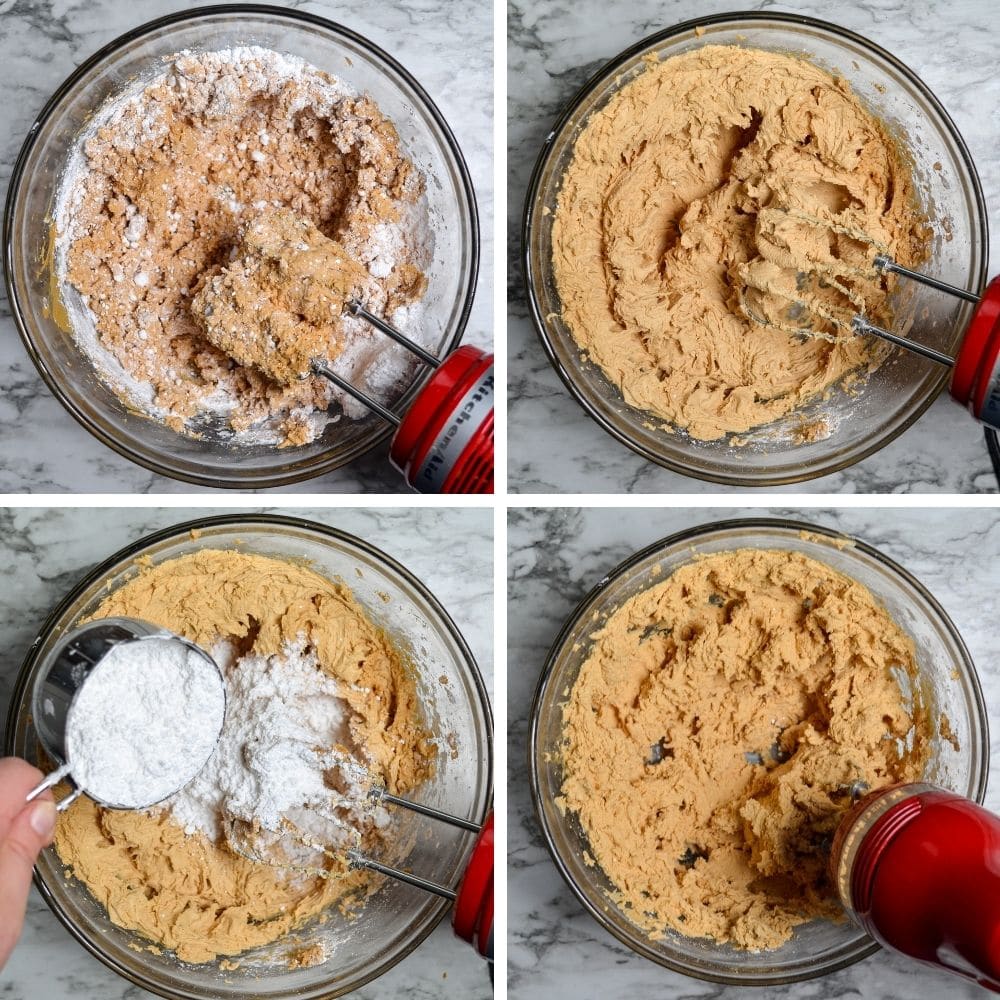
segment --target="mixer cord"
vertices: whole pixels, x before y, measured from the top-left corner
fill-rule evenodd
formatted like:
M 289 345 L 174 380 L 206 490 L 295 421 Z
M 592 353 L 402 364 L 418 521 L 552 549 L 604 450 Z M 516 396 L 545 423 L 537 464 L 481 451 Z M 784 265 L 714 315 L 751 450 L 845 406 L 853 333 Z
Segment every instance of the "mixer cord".
M 998 490 L 1000 490 L 1000 437 L 995 429 L 988 427 L 985 430 L 985 438 L 995 477 L 998 484 Z

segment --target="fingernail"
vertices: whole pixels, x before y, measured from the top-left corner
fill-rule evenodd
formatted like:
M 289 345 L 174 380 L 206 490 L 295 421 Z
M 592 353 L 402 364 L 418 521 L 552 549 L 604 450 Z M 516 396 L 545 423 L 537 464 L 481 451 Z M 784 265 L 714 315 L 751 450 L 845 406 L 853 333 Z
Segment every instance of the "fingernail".
M 39 837 L 46 838 L 50 837 L 54 831 L 57 817 L 57 810 L 54 802 L 48 801 L 42 801 L 35 804 L 32 810 L 29 820 L 31 827 Z

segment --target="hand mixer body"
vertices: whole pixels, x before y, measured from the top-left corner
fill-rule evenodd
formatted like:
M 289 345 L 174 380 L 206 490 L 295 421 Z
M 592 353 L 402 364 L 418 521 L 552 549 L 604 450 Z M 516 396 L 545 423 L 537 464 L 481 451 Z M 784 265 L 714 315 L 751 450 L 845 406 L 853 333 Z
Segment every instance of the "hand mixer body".
M 978 420 L 1000 431 L 1000 274 L 991 280 L 975 310 L 955 361 L 950 390 L 953 397 L 969 409 Z
M 842 822 L 833 848 L 833 872 L 845 908 L 866 931 L 882 944 L 922 962 L 953 972 L 1000 993 L 1000 819 L 966 798 L 928 785 L 914 783 L 876 792 L 857 804 Z
M 414 490 L 427 493 L 493 493 L 494 482 L 494 357 L 470 345 L 461 346 L 441 362 L 382 320 L 355 305 L 355 312 L 411 351 L 422 363 L 432 365 L 435 371 L 401 418 L 323 363 L 313 362 L 313 372 L 324 377 L 397 428 L 390 449 L 390 459 Z
M 489 961 L 493 962 L 493 924 L 494 820 L 492 811 L 478 835 L 457 891 L 452 914 L 452 924 L 456 935 L 473 945 L 479 954 Z
M 872 324 L 862 317 L 856 317 L 852 325 L 856 333 L 873 335 L 953 369 L 950 391 L 952 396 L 983 423 L 1000 431 L 1000 275 L 990 282 L 981 298 L 880 258 L 884 268 L 976 303 L 975 310 L 955 359 L 927 346 L 891 333 Z
M 401 420 L 390 449 L 390 460 L 405 476 L 410 486 L 419 492 L 438 493 L 493 493 L 493 447 L 494 375 L 493 356 L 467 344 L 453 352 L 436 370 Z

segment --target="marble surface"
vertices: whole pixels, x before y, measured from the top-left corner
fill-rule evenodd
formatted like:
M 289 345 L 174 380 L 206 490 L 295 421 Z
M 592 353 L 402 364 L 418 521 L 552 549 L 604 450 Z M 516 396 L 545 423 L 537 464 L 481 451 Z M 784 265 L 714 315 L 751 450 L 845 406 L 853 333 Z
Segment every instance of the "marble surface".
M 348 0 L 293 0 L 273 6 L 298 8 L 353 27 L 393 55 L 425 88 L 451 126 L 468 163 L 478 201 L 483 241 L 478 290 L 464 340 L 484 347 L 492 344 L 493 203 L 492 142 L 493 21 L 490 0 L 460 4 L 444 0 L 391 0 L 361 6 Z M 90 436 L 51 395 L 27 356 L 10 315 L 5 295 L 0 294 L 0 492 L 88 492 L 169 493 L 212 492 L 155 475 L 119 456 Z M 4 67 L 0 106 L 0 191 L 4 198 L 12 167 L 30 125 L 52 92 L 77 64 L 123 32 L 166 13 L 204 5 L 196 0 L 25 0 L 0 0 L 0 64 Z M 403 492 L 407 487 L 387 464 L 387 443 L 348 467 L 281 492 Z
M 200 516 L 229 512 L 212 508 L 48 509 L 0 509 L 0 558 L 7 584 L 0 592 L 0 719 L 5 720 L 14 680 L 24 655 L 51 607 L 96 563 L 149 532 Z M 421 578 L 452 616 L 471 647 L 492 696 L 493 680 L 492 511 L 467 509 L 263 510 L 315 520 L 352 532 L 384 550 Z M 7 966 L 0 971 L 0 995 L 7 1000 L 133 1000 L 154 996 L 116 976 L 75 942 L 33 888 L 24 933 Z M 485 966 L 467 945 L 455 938 L 446 919 L 426 942 L 394 969 L 354 995 L 363 1000 L 393 997 L 412 999 L 459 997 L 485 1000 L 493 995 Z
M 519 264 L 521 215 L 526 187 L 541 144 L 564 104 L 604 62 L 645 36 L 683 20 L 739 8 L 800 13 L 838 22 L 878 42 L 916 71 L 943 103 L 969 146 L 980 173 L 994 236 L 1000 216 L 1000 162 L 996 155 L 996 137 L 1000 129 L 1000 77 L 992 73 L 995 5 L 989 0 L 858 0 L 832 5 L 821 0 L 784 3 L 767 0 L 735 4 L 730 0 L 576 0 L 509 0 L 508 115 L 509 384 L 509 439 L 513 442 L 508 463 L 511 492 L 718 492 L 726 489 L 660 469 L 615 441 L 585 415 L 548 363 L 528 317 Z M 940 398 L 918 423 L 885 449 L 847 470 L 795 488 L 807 492 L 993 491 L 997 488 L 980 427 L 948 398 Z
M 580 1000 L 600 997 L 725 998 L 765 996 L 801 1000 L 924 998 L 985 998 L 987 992 L 961 980 L 915 966 L 881 952 L 856 965 L 819 980 L 759 992 L 714 986 L 667 971 L 624 948 L 586 913 L 556 871 L 540 835 L 531 805 L 526 764 L 529 705 L 549 647 L 564 621 L 589 590 L 618 563 L 646 545 L 688 526 L 743 516 L 774 515 L 828 526 L 861 538 L 883 551 L 922 581 L 953 619 L 976 663 L 995 735 L 999 731 L 1000 671 L 995 655 L 995 593 L 999 581 L 993 560 L 1000 556 L 1000 523 L 991 510 L 851 509 L 847 510 L 727 509 L 630 510 L 625 517 L 620 509 L 521 509 L 509 512 L 508 790 L 508 993 L 512 1000 L 546 997 L 555 1000 Z M 1000 810 L 1000 761 L 994 736 L 992 768 L 986 806 Z

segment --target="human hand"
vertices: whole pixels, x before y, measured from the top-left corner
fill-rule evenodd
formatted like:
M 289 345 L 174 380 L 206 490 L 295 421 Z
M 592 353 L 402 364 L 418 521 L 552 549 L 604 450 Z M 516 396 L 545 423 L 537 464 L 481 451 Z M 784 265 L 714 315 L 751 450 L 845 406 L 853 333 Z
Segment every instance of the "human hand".
M 0 969 L 5 965 L 21 933 L 35 859 L 40 851 L 52 841 L 57 815 L 52 793 L 48 790 L 31 803 L 25 803 L 25 797 L 43 778 L 42 773 L 25 761 L 15 758 L 2 758 L 0 762 Z

